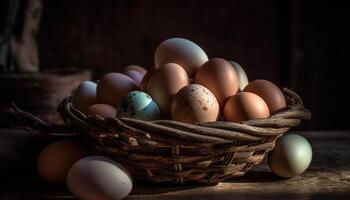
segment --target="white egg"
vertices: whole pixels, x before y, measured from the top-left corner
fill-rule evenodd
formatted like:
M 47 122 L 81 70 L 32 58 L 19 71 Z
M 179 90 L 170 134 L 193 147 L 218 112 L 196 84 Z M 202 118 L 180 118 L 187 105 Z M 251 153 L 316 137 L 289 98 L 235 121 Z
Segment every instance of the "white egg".
M 131 177 L 124 167 L 112 160 L 108 158 L 101 156 L 89 156 L 78 161 L 72 166 L 68 173 L 67 178 L 67 185 L 70 192 L 80 199 L 89 200 L 119 200 L 124 198 L 131 192 L 133 185 Z
M 161 43 L 156 50 L 154 57 L 155 67 L 158 68 L 162 66 L 167 63 L 175 63 L 179 65 L 184 68 L 190 78 L 194 76 L 198 69 L 207 61 L 208 61 L 208 57 L 201 47 L 189 40 L 182 38 L 170 38 Z
M 93 82 L 89 81 L 84 81 L 77 87 L 72 96 L 72 102 L 74 106 L 82 112 L 86 114 L 88 111 L 88 107 L 96 103 L 97 101 L 96 92 L 97 84 Z
M 249 81 L 246 73 L 242 67 L 242 66 L 238 64 L 239 63 L 233 61 L 229 61 L 230 63 L 234 68 L 234 69 L 236 72 L 238 78 L 239 84 L 239 90 L 242 91 L 243 91 L 244 88 L 248 85 Z

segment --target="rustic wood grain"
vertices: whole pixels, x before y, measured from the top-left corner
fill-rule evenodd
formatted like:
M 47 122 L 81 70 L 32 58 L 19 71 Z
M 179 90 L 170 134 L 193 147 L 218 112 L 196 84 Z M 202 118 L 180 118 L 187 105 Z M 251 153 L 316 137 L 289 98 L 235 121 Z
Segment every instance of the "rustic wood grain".
M 298 132 L 303 135 L 310 141 L 313 148 L 313 159 L 310 167 L 307 172 L 299 176 L 289 179 L 282 179 L 273 175 L 265 164 L 259 165 L 251 170 L 243 177 L 233 178 L 214 186 L 186 186 L 178 187 L 162 185 L 137 184 L 132 193 L 127 199 L 133 200 L 146 199 L 164 199 L 168 200 L 177 199 L 197 200 L 198 199 L 208 200 L 217 199 L 233 199 L 237 200 L 256 199 L 262 200 L 267 199 L 282 199 L 286 200 L 297 199 L 315 199 L 319 200 L 340 199 L 350 199 L 350 154 L 346 153 L 350 150 L 350 131 L 332 131 L 322 132 L 314 131 L 312 132 Z M 26 178 L 22 177 L 5 181 L 0 179 L 0 199 L 26 199 L 30 198 L 51 199 L 75 199 L 64 186 L 46 184 L 34 175 Z

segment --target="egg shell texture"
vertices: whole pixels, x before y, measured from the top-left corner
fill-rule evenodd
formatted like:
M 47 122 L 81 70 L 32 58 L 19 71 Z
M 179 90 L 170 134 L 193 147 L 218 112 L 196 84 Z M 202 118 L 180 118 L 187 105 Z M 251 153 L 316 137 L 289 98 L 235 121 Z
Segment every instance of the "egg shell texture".
M 145 75 L 140 73 L 140 72 L 133 70 L 128 70 L 123 73 L 128 76 L 136 82 L 138 86 L 139 86 L 144 76 Z
M 237 93 L 238 87 L 238 79 L 236 73 L 233 68 L 231 64 L 227 61 L 221 58 L 213 58 L 204 64 L 197 73 L 195 77 L 195 83 L 202 85 L 209 89 L 214 95 L 218 101 L 221 111 L 227 99 L 227 98 Z
M 72 95 L 72 105 L 85 114 L 87 113 L 87 110 L 89 106 L 96 103 L 97 101 L 97 96 L 96 92 L 97 84 L 93 82 L 89 81 L 84 81 L 75 89 Z
M 160 119 L 160 111 L 157 105 L 156 104 L 149 95 L 143 92 L 137 91 L 133 91 L 128 93 L 128 94 L 119 105 L 118 107 L 118 111 L 117 116 L 120 117 L 126 117 L 149 121 Z
M 147 86 L 147 92 L 157 104 L 161 111 L 163 118 L 169 118 L 170 114 L 170 108 L 173 95 L 177 93 L 180 89 L 188 85 L 189 80 L 187 74 L 183 68 L 177 64 L 173 63 L 167 63 L 156 71 L 154 73 L 152 77 Z
M 115 108 L 112 106 L 105 104 L 93 104 L 95 105 L 91 105 L 88 109 L 88 115 L 92 115 L 95 114 L 100 116 L 104 118 L 110 117 L 112 118 L 116 117 L 116 108 Z
M 154 60 L 155 62 L 155 67 L 158 68 L 162 67 L 165 63 L 176 63 L 184 68 L 189 77 L 193 77 L 197 71 L 208 59 L 206 54 L 203 49 L 193 42 L 189 40 L 182 38 L 172 38 L 166 40 L 159 45 L 155 52 Z
M 171 118 L 174 120 L 187 123 L 201 123 L 215 121 L 219 118 L 219 105 L 215 97 L 208 89 L 203 86 L 196 84 L 192 84 L 183 88 L 174 96 L 171 107 Z
M 62 140 L 49 145 L 41 152 L 38 158 L 37 165 L 39 175 L 45 180 L 52 183 L 65 183 L 67 174 L 71 166 L 78 160 L 88 155 L 87 150 L 81 145 L 77 142 L 66 140 Z
M 127 67 L 123 68 L 122 72 L 125 73 L 127 71 L 131 70 L 139 72 L 140 74 L 144 76 L 147 72 L 148 71 L 144 68 L 140 66 L 136 65 L 128 65 L 130 66 L 125 66 Z
M 227 100 L 227 101 L 224 108 L 223 114 L 226 121 L 236 122 L 240 122 L 246 120 L 254 119 L 265 118 L 269 117 L 270 113 L 267 105 L 262 98 L 252 93 L 248 92 L 241 92 L 231 97 Z
M 153 68 L 149 70 L 144 76 L 140 84 L 140 88 L 142 92 L 143 91 L 145 92 L 147 88 L 147 85 L 149 81 L 153 75 L 156 70 L 156 68 Z
M 131 177 L 124 167 L 112 160 L 101 156 L 89 156 L 78 161 L 73 165 L 69 171 L 67 178 L 67 185 L 70 192 L 80 199 L 89 200 L 120 200 L 124 198 L 129 194 L 132 189 L 133 185 Z
M 97 98 L 99 103 L 107 104 L 116 107 L 120 103 L 127 93 L 134 90 L 138 90 L 138 88 L 137 84 L 134 80 L 127 76 L 123 74 L 117 73 L 108 73 L 103 76 L 98 83 L 97 88 Z
M 310 143 L 303 137 L 299 135 L 295 134 L 288 134 L 277 140 L 275 147 L 268 155 L 268 162 L 271 169 L 278 176 L 287 178 L 295 176 L 302 173 L 307 169 L 310 164 L 312 160 L 312 149 Z
M 239 91 L 243 91 L 244 88 L 248 85 L 249 81 L 246 73 L 241 65 L 236 62 L 233 61 L 229 61 L 229 62 L 233 67 L 236 73 L 238 79 L 239 85 Z
M 265 80 L 254 80 L 247 85 L 244 90 L 246 92 L 251 92 L 258 95 L 259 96 L 266 102 L 269 108 L 271 113 L 275 113 L 285 108 L 286 106 L 286 101 L 284 96 L 281 90 L 273 83 L 269 81 Z

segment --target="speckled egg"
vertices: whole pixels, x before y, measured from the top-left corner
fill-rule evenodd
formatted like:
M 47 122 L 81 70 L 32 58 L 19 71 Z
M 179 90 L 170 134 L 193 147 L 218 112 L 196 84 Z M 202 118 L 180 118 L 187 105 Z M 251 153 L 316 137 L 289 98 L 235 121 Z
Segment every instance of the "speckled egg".
M 126 117 L 138 119 L 146 121 L 150 121 L 157 120 L 161 118 L 161 114 L 159 109 L 157 105 L 148 94 L 145 93 L 140 91 L 132 91 L 130 92 L 129 92 L 118 106 L 117 111 L 117 117 Z
M 219 105 L 215 97 L 210 90 L 203 86 L 196 84 L 191 84 L 182 88 L 174 97 L 172 101 L 171 108 L 171 118 L 174 120 L 186 123 L 201 123 L 215 121 L 218 119 L 219 113 Z

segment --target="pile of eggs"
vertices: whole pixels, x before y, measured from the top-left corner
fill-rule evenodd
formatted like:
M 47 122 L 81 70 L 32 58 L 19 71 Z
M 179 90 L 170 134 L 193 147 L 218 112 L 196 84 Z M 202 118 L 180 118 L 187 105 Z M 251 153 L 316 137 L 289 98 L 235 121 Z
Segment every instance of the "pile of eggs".
M 97 115 L 103 118 L 125 117 L 148 121 L 165 119 L 194 124 L 221 120 L 238 123 L 245 120 L 267 118 L 271 115 L 286 108 L 286 101 L 281 89 L 271 82 L 266 80 L 256 80 L 249 82 L 245 71 L 238 63 L 220 58 L 209 58 L 201 47 L 189 40 L 181 38 L 171 38 L 161 43 L 155 51 L 154 60 L 154 67 L 148 71 L 140 66 L 134 65 L 127 66 L 119 73 L 114 72 L 103 75 L 97 83 L 89 81 L 82 82 L 75 90 L 72 95 L 72 105 L 86 115 Z M 48 146 L 41 154 L 38 161 L 38 170 L 41 177 L 50 182 L 66 182 L 69 189 L 73 194 L 82 199 L 120 199 L 126 197 L 132 188 L 132 178 L 124 167 L 107 158 L 99 156 L 88 156 L 83 147 L 73 142 L 63 141 Z M 311 148 L 308 142 L 300 136 L 296 137 L 288 136 L 285 140 L 281 139 L 269 157 L 269 163 L 273 172 L 282 177 L 290 177 L 304 172 L 311 162 Z
M 74 106 L 87 115 L 96 114 L 102 117 L 128 117 L 148 121 L 160 119 L 168 119 L 188 123 L 200 123 L 216 121 L 221 119 L 232 122 L 239 122 L 252 119 L 267 118 L 272 114 L 285 108 L 286 102 L 283 94 L 279 88 L 271 82 L 266 80 L 256 80 L 249 83 L 245 71 L 238 63 L 220 58 L 213 58 L 209 59 L 205 52 L 196 44 L 186 39 L 180 38 L 171 38 L 161 43 L 156 50 L 154 57 L 154 67 L 148 71 L 137 65 L 126 66 L 121 73 L 108 73 L 101 77 L 97 84 L 89 81 L 84 82 L 74 91 L 72 100 Z

